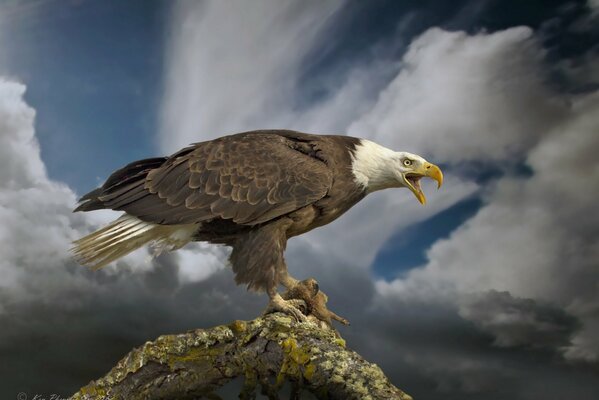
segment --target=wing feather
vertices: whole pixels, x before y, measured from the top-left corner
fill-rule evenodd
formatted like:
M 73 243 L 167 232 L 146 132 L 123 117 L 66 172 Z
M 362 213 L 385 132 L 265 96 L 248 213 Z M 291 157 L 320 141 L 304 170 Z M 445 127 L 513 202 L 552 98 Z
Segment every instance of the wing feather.
M 138 181 L 102 195 L 102 199 L 113 209 L 120 209 L 145 221 L 166 224 L 175 224 L 199 222 L 214 218 L 230 219 L 237 223 L 252 225 L 265 222 L 317 201 L 326 195 L 332 183 L 332 173 L 325 163 L 308 155 L 295 150 L 288 139 L 275 133 L 263 133 L 259 132 L 233 135 L 206 142 L 198 143 L 182 150 L 169 158 L 160 166 L 150 171 L 143 181 Z

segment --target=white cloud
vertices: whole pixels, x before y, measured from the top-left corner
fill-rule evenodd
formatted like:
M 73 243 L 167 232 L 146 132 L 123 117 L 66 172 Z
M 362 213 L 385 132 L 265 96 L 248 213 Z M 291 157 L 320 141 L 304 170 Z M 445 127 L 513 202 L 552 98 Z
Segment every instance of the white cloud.
M 17 189 L 24 189 L 32 186 L 47 179 L 44 165 L 39 156 L 39 146 L 34 136 L 33 120 L 35 116 L 35 111 L 23 102 L 22 97 L 26 88 L 20 84 L 3 80 L 1 88 L 0 105 L 2 112 L 2 119 L 0 119 L 0 128 L 2 132 L 2 146 L 0 146 L 0 160 L 1 164 L 0 173 L 0 185 Z
M 263 0 L 250 3 L 239 1 L 180 2 L 176 4 L 172 21 L 172 40 L 167 58 L 171 61 L 167 68 L 165 101 L 163 107 L 160 146 L 168 151 L 173 151 L 189 143 L 217 137 L 229 133 L 260 128 L 267 124 L 274 127 L 281 118 L 280 112 L 289 112 L 280 104 L 289 105 L 301 62 L 328 19 L 342 3 L 337 1 L 324 1 L 316 3 L 297 1 L 280 2 L 275 0 Z
M 12 303 L 23 301 L 49 301 L 58 304 L 75 303 L 80 300 L 69 296 L 63 296 L 62 292 L 73 290 L 90 295 L 98 286 L 93 275 L 89 276 L 86 268 L 78 265 L 73 261 L 69 252 L 72 241 L 86 234 L 115 217 L 116 212 L 82 213 L 72 214 L 77 196 L 70 188 L 63 184 L 49 179 L 40 156 L 40 150 L 34 129 L 35 111 L 22 99 L 26 89 L 23 84 L 0 78 L 0 219 L 2 223 L 0 227 L 0 298 Z M 153 268 L 146 250 L 141 250 L 128 256 L 117 265 L 113 265 L 97 275 L 116 274 L 125 271 L 145 272 Z
M 437 28 L 430 29 L 412 42 L 403 59 L 402 70 L 383 92 L 374 108 L 350 127 L 349 134 L 357 135 L 361 132 L 376 132 L 375 139 L 392 146 L 423 154 L 427 154 L 448 163 L 456 163 L 473 160 L 493 161 L 515 159 L 538 140 L 539 136 L 562 117 L 565 111 L 563 100 L 547 89 L 544 83 L 545 78 L 541 64 L 544 55 L 528 28 L 518 27 L 491 34 L 469 35 L 463 32 L 447 32 Z
M 47 177 L 45 169 L 40 157 L 39 145 L 34 135 L 33 121 L 35 114 L 34 110 L 25 104 L 22 97 L 26 88 L 21 84 L 0 79 L 0 212 L 3 222 L 0 228 L 0 269 L 3 277 L 1 285 L 5 287 L 15 287 L 19 279 L 27 279 L 29 273 L 43 272 L 54 263 L 63 264 L 66 260 L 65 254 L 59 255 L 61 248 L 67 248 L 75 232 L 74 224 L 82 226 L 84 222 L 79 218 L 73 218 L 69 215 L 71 211 L 70 207 L 75 201 L 75 194 L 64 186 L 50 181 Z
M 216 246 L 212 246 L 205 243 L 197 243 L 199 244 L 189 245 L 184 248 L 177 251 L 177 261 L 179 268 L 178 272 L 180 281 L 184 283 L 197 282 L 205 280 L 214 273 L 225 268 L 228 265 L 225 261 L 228 257 L 229 252 L 224 247 Z

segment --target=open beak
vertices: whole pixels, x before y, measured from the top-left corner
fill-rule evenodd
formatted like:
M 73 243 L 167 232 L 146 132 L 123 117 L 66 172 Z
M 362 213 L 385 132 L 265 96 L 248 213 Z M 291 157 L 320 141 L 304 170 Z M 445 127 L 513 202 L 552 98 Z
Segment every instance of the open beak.
M 420 202 L 422 204 L 426 204 L 426 198 L 421 188 L 420 183 L 420 179 L 423 177 L 428 177 L 438 182 L 438 188 L 440 188 L 443 182 L 443 176 L 442 172 L 439 167 L 426 161 L 419 169 L 406 173 L 404 177 L 405 180 L 408 184 L 408 186 Z

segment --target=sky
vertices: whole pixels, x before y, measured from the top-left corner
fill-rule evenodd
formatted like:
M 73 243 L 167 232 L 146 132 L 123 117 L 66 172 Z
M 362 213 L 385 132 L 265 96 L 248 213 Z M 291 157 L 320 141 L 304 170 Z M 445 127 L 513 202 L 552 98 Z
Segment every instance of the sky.
M 286 257 L 291 274 L 299 278 L 316 277 L 329 298 L 329 307 L 353 323 L 339 330 L 351 348 L 382 367 L 393 383 L 417 399 L 480 399 L 599 398 L 599 213 L 595 212 L 599 179 L 599 1 L 583 1 L 287 1 L 29 0 L 0 2 L 0 332 L 0 392 L 6 399 L 19 393 L 68 396 L 91 380 L 102 376 L 130 349 L 163 334 L 254 318 L 266 306 L 267 298 L 235 286 L 226 248 L 198 244 L 152 259 L 144 248 L 95 273 L 76 264 L 68 253 L 72 241 L 119 217 L 116 212 L 71 213 L 77 198 L 101 184 L 112 171 L 135 159 L 169 154 L 190 143 L 257 128 L 284 128 L 316 133 L 344 134 L 370 139 L 393 149 L 416 153 L 443 167 L 446 178 L 441 191 L 424 182 L 429 204 L 423 208 L 406 189 L 391 189 L 371 194 L 337 221 L 289 241 Z

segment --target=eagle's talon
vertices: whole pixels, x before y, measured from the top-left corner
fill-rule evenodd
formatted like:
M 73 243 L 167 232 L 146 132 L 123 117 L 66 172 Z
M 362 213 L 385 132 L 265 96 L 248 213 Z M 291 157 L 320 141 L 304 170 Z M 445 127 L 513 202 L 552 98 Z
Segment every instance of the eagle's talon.
M 306 308 L 306 304 L 303 300 L 297 299 L 284 300 L 279 294 L 276 294 L 271 300 L 264 313 L 265 314 L 276 312 L 282 312 L 290 315 L 295 318 L 299 322 L 307 322 L 307 317 L 303 313 L 299 307 Z
M 351 325 L 349 321 L 346 319 L 337 315 L 332 312 L 330 313 L 334 315 L 332 315 L 332 319 L 334 319 L 342 324 L 347 326 Z
M 345 325 L 350 325 L 349 321 L 344 318 L 339 316 L 327 308 L 326 303 L 328 302 L 328 298 L 326 294 L 320 290 L 318 283 L 315 279 L 309 278 L 302 281 L 297 281 L 297 283 L 289 288 L 286 292 L 282 294 L 282 298 L 288 301 L 292 301 L 296 299 L 301 299 L 301 310 L 305 310 L 305 314 L 313 317 L 315 321 L 322 321 L 328 328 L 334 328 L 331 320 L 335 320 Z

